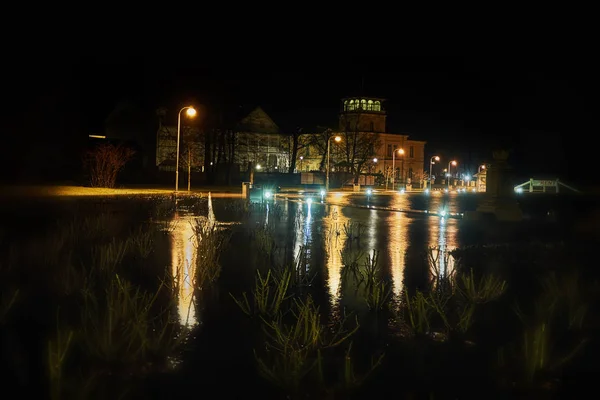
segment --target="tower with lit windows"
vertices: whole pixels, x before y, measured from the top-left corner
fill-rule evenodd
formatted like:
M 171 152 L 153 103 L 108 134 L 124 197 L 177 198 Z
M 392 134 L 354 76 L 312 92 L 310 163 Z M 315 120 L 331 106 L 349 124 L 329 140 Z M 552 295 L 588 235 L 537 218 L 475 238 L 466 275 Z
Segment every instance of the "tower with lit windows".
M 383 107 L 384 99 L 360 96 L 342 99 L 342 106 L 339 117 L 339 131 L 386 133 L 386 113 Z

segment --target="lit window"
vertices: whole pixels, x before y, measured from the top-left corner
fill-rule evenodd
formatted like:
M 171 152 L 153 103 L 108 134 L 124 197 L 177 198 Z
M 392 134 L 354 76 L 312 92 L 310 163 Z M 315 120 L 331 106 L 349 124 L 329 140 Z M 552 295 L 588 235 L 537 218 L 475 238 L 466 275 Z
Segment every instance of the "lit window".
M 373 100 L 368 100 L 367 107 L 368 110 L 373 110 Z
M 375 101 L 374 104 L 373 110 L 376 111 L 381 111 L 381 105 L 380 101 Z
M 361 101 L 361 108 L 365 110 L 367 109 L 367 103 L 365 99 L 364 99 L 362 100 Z

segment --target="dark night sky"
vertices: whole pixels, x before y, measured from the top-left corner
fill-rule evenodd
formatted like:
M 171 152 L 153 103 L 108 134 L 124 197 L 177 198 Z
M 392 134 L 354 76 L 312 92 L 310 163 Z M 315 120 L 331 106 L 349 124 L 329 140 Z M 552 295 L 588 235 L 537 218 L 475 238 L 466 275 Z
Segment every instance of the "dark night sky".
M 552 58 L 529 60 L 520 58 L 428 57 L 379 58 L 375 62 L 339 63 L 301 57 L 259 63 L 246 57 L 212 63 L 205 60 L 185 58 L 178 60 L 154 56 L 146 58 L 118 58 L 108 63 L 105 57 L 91 57 L 57 65 L 48 62 L 45 69 L 17 68 L 9 85 L 12 90 L 13 106 L 5 107 L 9 127 L 27 144 L 32 138 L 41 143 L 53 143 L 68 149 L 86 138 L 87 134 L 102 131 L 105 118 L 120 100 L 129 99 L 147 111 L 149 116 L 158 105 L 175 108 L 189 101 L 201 102 L 210 106 L 263 105 L 281 126 L 313 126 L 335 124 L 342 97 L 358 94 L 387 98 L 388 131 L 409 134 L 414 138 L 428 141 L 427 151 L 460 158 L 465 164 L 489 160 L 490 148 L 501 145 L 512 149 L 514 161 L 524 175 L 545 173 L 570 177 L 588 175 L 591 171 L 590 151 L 579 141 L 596 135 L 598 78 L 594 75 L 597 64 L 592 59 Z M 34 104 L 27 109 L 13 105 Z

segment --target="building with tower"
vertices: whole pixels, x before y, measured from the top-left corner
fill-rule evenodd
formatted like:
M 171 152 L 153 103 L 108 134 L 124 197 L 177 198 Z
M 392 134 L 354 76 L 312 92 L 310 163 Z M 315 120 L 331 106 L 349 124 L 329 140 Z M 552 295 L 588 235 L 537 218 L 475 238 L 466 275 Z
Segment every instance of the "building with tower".
M 411 140 L 407 134 L 387 132 L 386 120 L 387 116 L 384 106 L 385 99 L 361 96 L 342 99 L 338 126 L 334 134 L 347 134 L 351 132 L 367 135 L 376 135 L 378 139 L 378 146 L 372 150 L 372 156 L 363 172 L 379 173 L 390 176 L 396 169 L 395 182 L 418 184 L 424 179 L 425 165 L 424 149 L 426 141 Z M 312 146 L 306 148 L 298 155 L 302 157 L 301 170 L 306 171 L 318 170 L 322 157 L 316 149 Z M 332 145 L 331 160 L 332 170 L 343 161 L 344 153 L 342 143 Z

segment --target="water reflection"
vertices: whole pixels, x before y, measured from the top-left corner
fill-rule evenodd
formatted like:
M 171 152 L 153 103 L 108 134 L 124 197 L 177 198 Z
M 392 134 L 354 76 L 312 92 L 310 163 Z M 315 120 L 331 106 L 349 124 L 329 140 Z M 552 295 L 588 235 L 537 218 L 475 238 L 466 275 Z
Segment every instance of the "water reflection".
M 456 219 L 440 217 L 429 217 L 429 247 L 434 247 L 439 249 L 439 259 L 438 257 L 440 277 L 446 276 L 452 273 L 454 265 L 451 261 L 447 259 L 447 253 L 457 248 L 458 246 L 457 238 L 458 224 L 458 220 Z
M 405 262 L 405 254 L 407 249 L 408 239 L 407 235 L 408 223 L 408 219 L 405 214 L 398 212 L 389 212 L 386 221 L 389 231 L 389 240 L 388 245 L 390 264 L 393 286 L 393 290 L 396 295 L 400 296 L 403 288 L 403 281 Z
M 193 230 L 193 225 L 197 217 L 195 217 L 176 212 L 174 216 L 174 227 L 170 234 L 172 260 L 171 265 L 173 277 L 178 291 L 177 296 L 179 320 L 182 325 L 191 326 L 198 324 L 194 301 L 194 285 L 196 260 L 197 256 L 198 240 Z
M 328 283 L 330 298 L 333 307 L 336 305 L 339 299 L 339 293 L 341 277 L 342 262 L 341 253 L 345 244 L 345 238 L 343 234 L 343 226 L 351 220 L 342 214 L 342 207 L 335 205 L 329 205 L 327 215 L 323 218 L 326 244 L 325 246 L 326 252 L 326 267 L 328 278 Z

